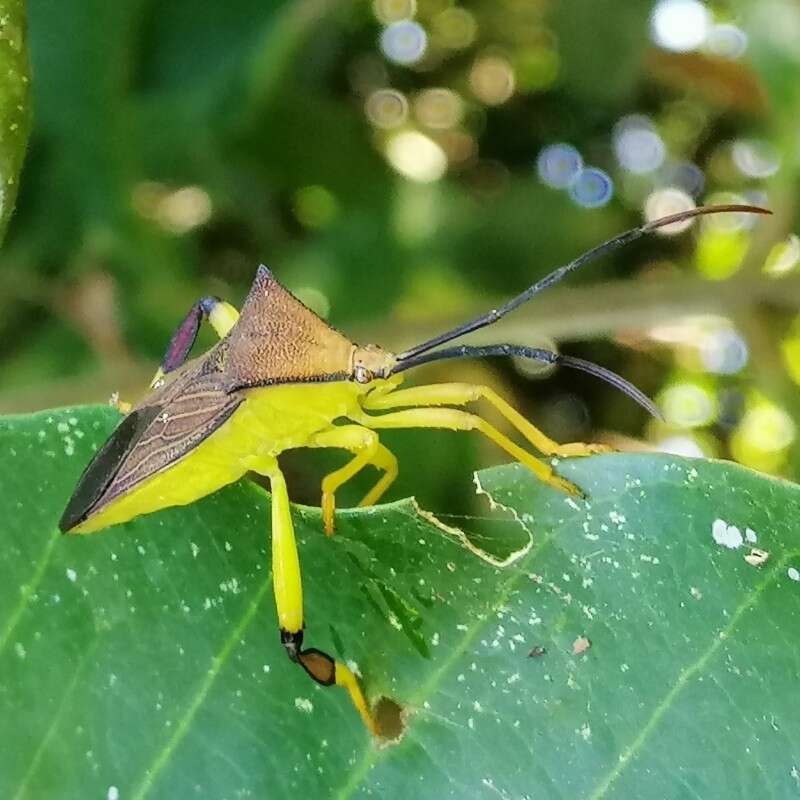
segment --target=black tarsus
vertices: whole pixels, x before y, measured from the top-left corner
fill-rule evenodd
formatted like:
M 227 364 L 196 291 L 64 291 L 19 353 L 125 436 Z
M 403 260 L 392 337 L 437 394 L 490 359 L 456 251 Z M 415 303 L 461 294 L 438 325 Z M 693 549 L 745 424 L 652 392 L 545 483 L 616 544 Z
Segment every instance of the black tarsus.
M 528 301 L 540 292 L 559 282 L 570 273 L 584 265 L 633 241 L 659 228 L 699 216 L 709 214 L 730 212 L 772 214 L 769 210 L 757 206 L 747 205 L 726 204 L 722 205 L 699 207 L 657 219 L 623 233 L 595 247 L 568 263 L 556 269 L 502 306 L 439 335 L 396 356 L 399 362 L 406 361 L 462 336 L 493 324 L 506 315 Z
M 497 356 L 521 357 L 554 365 L 567 367 L 579 370 L 597 377 L 618 389 L 636 402 L 657 419 L 662 419 L 661 413 L 652 401 L 640 390 L 616 373 L 595 363 L 574 357 L 561 355 L 546 349 L 509 344 L 495 344 L 497 345 L 475 346 L 463 345 L 418 355 L 398 363 L 392 371 L 392 375 L 429 362 L 460 358 L 479 358 Z

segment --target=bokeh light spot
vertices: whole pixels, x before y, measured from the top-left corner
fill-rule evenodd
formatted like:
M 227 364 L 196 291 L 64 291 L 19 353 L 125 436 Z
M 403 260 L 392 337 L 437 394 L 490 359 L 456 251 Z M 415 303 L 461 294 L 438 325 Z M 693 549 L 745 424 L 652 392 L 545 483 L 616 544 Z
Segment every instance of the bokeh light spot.
M 417 63 L 423 56 L 427 48 L 427 35 L 425 29 L 417 22 L 410 20 L 404 20 L 390 24 L 385 28 L 380 37 L 380 47 L 387 59 L 397 64 L 407 66 Z
M 327 295 L 315 287 L 308 286 L 306 287 L 294 287 L 293 292 L 298 299 L 309 308 L 322 318 L 328 318 L 330 311 L 330 301 Z
M 717 413 L 717 405 L 714 395 L 706 388 L 695 383 L 687 382 L 672 384 L 663 391 L 659 403 L 667 423 L 675 427 L 684 428 L 691 428 L 705 426 L 714 421 Z
M 369 120 L 374 126 L 384 129 L 390 129 L 398 127 L 404 123 L 408 116 L 408 102 L 404 94 L 397 90 L 389 88 L 383 88 L 370 93 L 365 105 L 365 112 Z
M 537 159 L 537 172 L 541 181 L 552 188 L 565 189 L 572 185 L 583 169 L 583 160 L 577 149 L 567 143 L 554 143 L 543 148 L 540 152 Z
M 790 377 L 796 384 L 800 385 L 800 318 L 796 318 L 788 335 L 781 343 L 781 352 L 784 364 Z
M 392 136 L 386 144 L 386 155 L 389 162 L 394 169 L 403 176 L 415 181 L 426 183 L 435 181 L 442 177 L 447 167 L 447 159 L 444 151 L 440 145 L 428 136 L 416 131 L 406 131 Z
M 759 399 L 753 406 L 746 411 L 739 425 L 731 437 L 730 446 L 733 454 L 737 461 L 757 469 L 770 472 L 778 471 L 785 462 L 788 449 L 796 437 L 796 426 L 790 415 L 783 409 L 763 399 Z
M 433 88 L 424 90 L 415 98 L 414 107 L 416 118 L 421 124 L 434 129 L 448 129 L 456 126 L 461 122 L 463 115 L 463 102 L 460 96 L 452 90 L 444 88 Z
M 695 258 L 698 271 L 708 278 L 715 280 L 724 280 L 733 275 L 741 265 L 749 243 L 749 237 L 745 231 L 730 231 L 707 229 L 701 233 L 698 241 Z
M 707 35 L 705 46 L 709 53 L 722 58 L 735 59 L 741 57 L 746 51 L 748 43 L 747 34 L 740 28 L 735 25 L 726 23 L 713 25 Z
M 684 161 L 672 163 L 664 167 L 662 177 L 664 185 L 682 189 L 693 197 L 697 197 L 703 190 L 705 183 L 705 176 L 701 168 L 692 162 Z
M 516 55 L 515 62 L 515 67 L 518 85 L 524 91 L 540 91 L 548 88 L 553 85 L 557 78 L 560 68 L 560 58 L 558 53 L 553 47 L 545 46 L 539 46 L 524 50 Z
M 706 39 L 710 23 L 710 14 L 705 4 L 696 0 L 659 0 L 651 15 L 651 30 L 654 41 L 663 48 L 676 52 L 688 52 L 696 49 L 702 45 Z
M 294 213 L 298 220 L 305 226 L 309 228 L 322 228 L 329 224 L 335 217 L 338 211 L 338 204 L 333 194 L 323 186 L 317 185 L 310 185 L 300 189 L 295 193 L 294 202 Z
M 663 189 L 659 189 L 651 193 L 646 200 L 644 211 L 645 219 L 649 222 L 666 216 L 695 208 L 696 206 L 691 196 L 679 188 L 668 187 Z M 675 235 L 688 229 L 693 223 L 694 219 L 688 219 L 683 221 L 670 224 L 657 229 L 656 233 L 663 235 Z
M 655 448 L 660 452 L 688 458 L 701 458 L 706 456 L 706 454 L 697 440 L 689 434 L 676 434 L 663 438 L 655 443 Z
M 795 234 L 790 234 L 785 241 L 775 244 L 772 248 L 765 262 L 764 268 L 764 272 L 771 275 L 782 275 L 794 269 L 800 261 L 800 238 Z
M 614 189 L 613 182 L 609 175 L 599 168 L 590 167 L 582 169 L 569 188 L 570 197 L 579 205 L 585 208 L 597 208 L 606 205 L 612 198 Z
M 417 5 L 416 0 L 373 0 L 373 11 L 377 19 L 385 25 L 404 20 L 413 18 L 416 12 Z
M 613 137 L 614 149 L 617 160 L 622 168 L 634 174 L 646 174 L 654 171 L 660 167 L 664 161 L 666 154 L 666 149 L 663 141 L 648 118 L 636 115 L 623 118 L 615 127 Z
M 474 41 L 477 35 L 478 26 L 474 17 L 468 10 L 458 7 L 451 7 L 440 12 L 432 20 L 432 29 L 436 44 L 446 49 L 457 50 L 469 47 Z
M 711 373 L 728 375 L 740 372 L 747 364 L 749 353 L 747 344 L 739 332 L 731 328 L 715 330 L 707 333 L 700 342 L 700 353 L 703 366 Z
M 512 96 L 515 86 L 515 74 L 508 60 L 500 56 L 483 56 L 476 60 L 470 72 L 469 78 L 470 86 L 474 95 L 480 100 L 490 106 L 499 105 L 505 102 Z
M 775 147 L 765 140 L 747 139 L 737 139 L 732 146 L 732 155 L 734 163 L 741 172 L 749 177 L 761 179 L 775 174 L 780 167 L 781 160 L 780 155 Z
M 204 224 L 210 219 L 213 210 L 211 198 L 205 190 L 197 186 L 188 186 L 173 190 L 160 183 L 152 182 L 143 182 L 135 187 L 132 198 L 133 207 L 141 216 L 153 220 L 166 230 L 177 235 L 184 234 Z

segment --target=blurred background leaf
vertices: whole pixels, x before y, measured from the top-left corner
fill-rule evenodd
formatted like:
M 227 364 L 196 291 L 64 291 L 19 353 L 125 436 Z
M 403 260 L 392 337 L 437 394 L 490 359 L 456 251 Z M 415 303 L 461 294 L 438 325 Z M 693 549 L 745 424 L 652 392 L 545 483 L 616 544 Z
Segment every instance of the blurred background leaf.
M 722 456 L 789 478 L 800 474 L 798 435 L 800 360 L 797 115 L 800 111 L 800 10 L 788 0 L 760 3 L 663 0 L 643 4 L 381 0 L 360 4 L 321 0 L 234 0 L 199 11 L 192 2 L 31 0 L 29 7 L 35 122 L 19 202 L 0 260 L 1 412 L 140 395 L 176 323 L 198 295 L 213 293 L 240 302 L 259 262 L 266 262 L 304 301 L 356 338 L 398 350 L 512 295 L 554 266 L 646 217 L 717 199 L 761 202 L 777 212 L 771 220 L 716 219 L 679 235 L 654 237 L 589 268 L 476 339 L 560 347 L 618 370 L 657 397 L 667 422 L 650 421 L 625 399 L 585 375 L 539 372 L 508 361 L 432 366 L 418 379 L 490 382 L 556 439 L 601 439 L 619 447 Z M 416 493 L 433 508 L 469 511 L 468 470 L 500 457 L 471 438 L 395 432 L 387 438 L 407 465 L 394 496 Z M 315 503 L 319 475 L 337 456 L 287 454 L 294 498 Z M 5 54 L 13 56 L 16 26 L 8 23 Z
M 1 242 L 14 207 L 19 183 L 19 177 L 26 149 L 30 128 L 30 105 L 29 98 L 30 80 L 24 0 L 1 0 L 0 5 L 0 238 Z

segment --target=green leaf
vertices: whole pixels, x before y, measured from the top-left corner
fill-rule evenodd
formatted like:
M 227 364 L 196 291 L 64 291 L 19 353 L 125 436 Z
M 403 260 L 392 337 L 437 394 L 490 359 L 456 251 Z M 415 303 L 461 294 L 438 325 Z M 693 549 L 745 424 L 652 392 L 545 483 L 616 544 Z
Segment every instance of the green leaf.
M 29 70 L 24 0 L 0 0 L 0 242 L 3 238 L 7 225 L 14 208 L 20 174 L 30 131 Z
M 92 537 L 61 537 L 55 524 L 82 466 L 119 418 L 111 409 L 82 408 L 0 420 L 0 487 L 4 516 L 0 580 L 0 792 L 3 798 L 148 797 L 460 797 L 678 798 L 796 797 L 800 786 L 797 631 L 800 617 L 799 489 L 728 464 L 649 455 L 616 455 L 564 462 L 558 467 L 587 490 L 587 502 L 565 498 L 537 482 L 521 467 L 504 467 L 479 474 L 486 514 L 463 521 L 473 540 L 433 524 L 408 500 L 365 511 L 340 511 L 337 537 L 325 538 L 316 509 L 294 510 L 306 582 L 307 642 L 358 663 L 370 697 L 390 696 L 405 708 L 406 729 L 398 743 L 378 746 L 371 741 L 341 690 L 319 688 L 283 656 L 276 632 L 267 551 L 268 498 L 254 485 L 243 481 L 188 508 L 168 510 Z M 761 568 L 744 560 L 752 545 L 770 553 Z M 502 570 L 487 563 L 487 551 L 512 562 Z

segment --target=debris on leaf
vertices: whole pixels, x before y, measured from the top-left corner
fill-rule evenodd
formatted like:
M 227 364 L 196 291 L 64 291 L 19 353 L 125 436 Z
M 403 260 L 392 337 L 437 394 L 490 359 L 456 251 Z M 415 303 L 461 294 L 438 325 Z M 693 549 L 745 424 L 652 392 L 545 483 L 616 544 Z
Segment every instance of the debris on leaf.
M 535 645 L 528 654 L 528 658 L 538 658 L 544 656 L 547 652 L 546 648 L 540 645 Z
M 758 548 L 751 548 L 750 553 L 744 556 L 745 561 L 750 565 L 755 567 L 759 567 L 767 561 L 769 557 L 769 552 Z
M 592 642 L 588 638 L 581 636 L 576 639 L 573 643 L 572 648 L 573 655 L 578 656 L 582 654 L 592 647 Z

